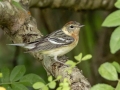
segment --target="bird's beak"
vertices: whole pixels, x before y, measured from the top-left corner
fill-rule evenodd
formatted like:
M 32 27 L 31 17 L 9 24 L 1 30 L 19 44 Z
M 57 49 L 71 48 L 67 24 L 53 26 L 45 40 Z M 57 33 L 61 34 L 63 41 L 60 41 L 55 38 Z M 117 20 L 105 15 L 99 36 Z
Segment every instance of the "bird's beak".
M 82 27 L 86 25 L 81 25 L 78 27 Z

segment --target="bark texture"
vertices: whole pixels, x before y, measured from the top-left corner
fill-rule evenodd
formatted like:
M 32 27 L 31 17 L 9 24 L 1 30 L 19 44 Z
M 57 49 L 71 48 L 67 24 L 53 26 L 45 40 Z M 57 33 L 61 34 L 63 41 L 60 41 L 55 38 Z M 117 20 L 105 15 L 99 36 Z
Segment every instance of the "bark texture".
M 31 16 L 28 10 L 29 6 L 29 0 L 20 0 L 20 4 L 26 9 L 22 9 L 17 7 L 13 4 L 12 4 L 11 0 L 5 0 L 0 2 L 0 27 L 10 38 L 13 42 L 14 43 L 24 43 L 36 40 L 37 39 L 42 37 L 42 35 L 40 31 L 38 30 L 36 22 L 34 18 L 32 17 Z M 62 76 L 62 79 L 59 81 L 62 82 L 64 78 L 68 78 L 70 87 L 71 87 L 71 90 L 90 90 L 90 84 L 87 80 L 82 74 L 82 73 L 77 67 L 73 68 L 72 73 L 70 74 L 67 73 L 66 70 L 68 67 L 69 66 L 62 65 L 59 63 L 54 63 L 53 65 L 53 60 L 50 58 L 46 56 L 44 58 L 37 52 L 30 52 L 30 54 L 34 56 L 37 60 L 41 61 L 47 72 L 48 72 L 54 76 L 55 77 L 59 76 L 58 75 Z M 64 62 L 66 61 L 66 57 L 65 59 L 63 55 L 63 57 L 60 57 L 59 59 Z M 47 0 L 43 0 L 44 3 Z

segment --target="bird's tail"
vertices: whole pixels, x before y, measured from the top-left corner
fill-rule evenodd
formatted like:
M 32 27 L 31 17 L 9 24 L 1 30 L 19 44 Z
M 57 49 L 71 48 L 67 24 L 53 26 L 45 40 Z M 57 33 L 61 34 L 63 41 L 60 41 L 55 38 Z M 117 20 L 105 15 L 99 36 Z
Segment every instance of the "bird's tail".
M 16 44 L 6 44 L 8 45 L 17 46 L 24 47 L 26 45 L 23 43 L 18 43 Z
M 33 44 L 28 44 L 22 43 L 19 43 L 15 44 L 6 44 L 9 45 L 18 46 L 29 49 L 32 49 L 36 46 Z

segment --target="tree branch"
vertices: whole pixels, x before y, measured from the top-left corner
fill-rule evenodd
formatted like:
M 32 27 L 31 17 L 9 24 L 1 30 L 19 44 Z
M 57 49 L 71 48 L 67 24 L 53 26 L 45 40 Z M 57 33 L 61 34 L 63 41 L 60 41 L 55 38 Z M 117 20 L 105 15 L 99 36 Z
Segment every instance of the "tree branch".
M 42 35 L 40 31 L 38 30 L 36 25 L 37 25 L 35 21 L 27 11 L 28 5 L 29 0 L 20 0 L 20 2 L 26 9 L 27 10 L 19 8 L 18 8 L 11 3 L 10 0 L 5 0 L 1 2 L 0 3 L 0 27 L 10 38 L 13 42 L 14 43 L 25 43 L 30 42 L 42 37 Z M 49 57 L 46 56 L 43 58 L 40 53 L 36 52 L 30 52 L 30 54 L 34 56 L 37 60 L 42 61 L 42 63 L 46 70 L 55 77 L 59 76 L 58 75 L 62 76 L 62 79 L 59 81 L 62 82 L 64 78 L 68 78 L 69 80 L 69 84 L 71 88 L 71 90 L 88 90 L 90 89 L 90 85 L 86 78 L 82 75 L 82 73 L 77 67 L 73 68 L 72 73 L 70 74 L 67 73 L 66 70 L 69 67 L 67 66 L 61 65 L 61 64 L 56 62 L 56 63 L 53 64 L 53 60 Z M 66 61 L 66 58 L 62 57 L 59 59 L 64 62 Z
M 88 10 L 99 9 L 105 9 L 103 10 L 107 9 L 106 10 L 114 8 L 114 2 L 115 4 L 116 0 L 31 0 L 30 4 L 31 8 L 32 6 L 35 7 L 46 8 L 47 7 L 51 8 L 49 7 L 54 8 L 67 8 L 72 9 L 77 11 L 78 10 L 86 10 L 90 9 Z

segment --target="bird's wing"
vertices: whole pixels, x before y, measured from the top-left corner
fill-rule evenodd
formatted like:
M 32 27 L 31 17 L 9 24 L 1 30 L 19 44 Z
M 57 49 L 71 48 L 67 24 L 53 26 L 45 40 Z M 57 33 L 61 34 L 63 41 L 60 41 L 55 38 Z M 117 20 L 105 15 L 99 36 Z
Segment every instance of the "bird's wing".
M 74 38 L 65 34 L 62 30 L 57 30 L 59 31 L 56 31 L 52 33 L 47 37 L 48 41 L 54 44 L 57 44 L 60 45 L 58 44 L 62 45 L 66 45 L 72 43 L 74 40 Z
M 74 40 L 74 38 L 65 34 L 64 33 L 62 30 L 57 30 L 59 31 L 56 31 L 50 34 L 44 38 L 43 38 L 39 41 L 35 42 L 35 46 L 36 47 L 30 50 L 31 51 L 40 51 L 49 50 L 61 47 L 61 46 L 65 46 L 72 43 Z M 30 43 L 33 44 L 34 42 Z

